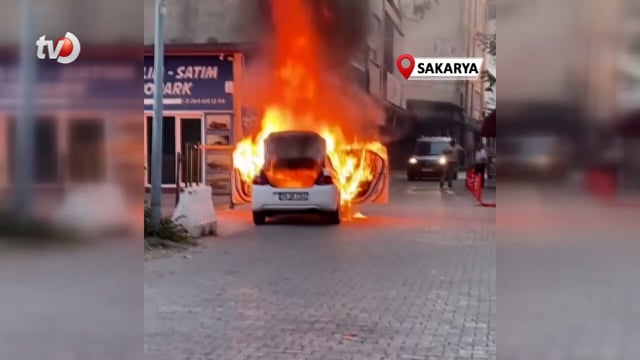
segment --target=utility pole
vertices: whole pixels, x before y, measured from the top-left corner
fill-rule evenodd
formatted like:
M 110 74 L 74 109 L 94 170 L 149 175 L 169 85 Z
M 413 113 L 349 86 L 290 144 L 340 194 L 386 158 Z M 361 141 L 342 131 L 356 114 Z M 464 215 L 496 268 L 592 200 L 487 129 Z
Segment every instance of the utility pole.
M 32 109 L 33 101 L 33 91 L 36 67 L 35 40 L 33 28 L 35 24 L 33 20 L 32 0 L 22 0 L 22 21 L 20 45 L 19 80 L 19 102 L 18 113 L 15 120 L 15 129 L 14 166 L 15 172 L 14 185 L 15 189 L 13 203 L 15 213 L 21 218 L 26 219 L 32 214 L 32 198 L 34 166 L 34 151 L 35 137 L 33 113 Z
M 154 225 L 159 225 L 162 217 L 162 158 L 163 110 L 164 56 L 164 17 L 166 13 L 166 6 L 163 0 L 155 0 L 155 34 L 154 57 L 154 69 L 155 73 L 154 82 L 154 101 L 153 106 L 154 112 L 152 130 L 151 171 L 151 199 L 150 203 L 151 211 L 151 220 Z

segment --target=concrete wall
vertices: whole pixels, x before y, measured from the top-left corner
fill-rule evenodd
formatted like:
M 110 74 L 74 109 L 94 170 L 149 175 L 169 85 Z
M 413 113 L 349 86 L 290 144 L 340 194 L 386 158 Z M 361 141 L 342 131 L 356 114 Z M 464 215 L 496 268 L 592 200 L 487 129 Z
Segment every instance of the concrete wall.
M 216 38 L 218 42 L 239 42 L 248 40 L 250 32 L 242 28 L 243 9 L 237 0 L 165 0 L 167 8 L 165 35 L 166 43 L 204 43 L 211 42 L 212 38 Z M 154 8 L 155 0 L 144 0 L 144 44 L 152 44 L 154 40 Z

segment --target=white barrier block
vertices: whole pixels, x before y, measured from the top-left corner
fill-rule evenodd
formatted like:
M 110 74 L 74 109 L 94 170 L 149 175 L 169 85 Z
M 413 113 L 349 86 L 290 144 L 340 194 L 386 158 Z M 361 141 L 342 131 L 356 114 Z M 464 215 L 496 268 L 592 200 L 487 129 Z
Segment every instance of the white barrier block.
M 130 226 L 131 222 L 129 218 L 130 212 L 128 208 L 123 190 L 115 184 L 90 184 L 86 185 L 73 186 L 65 196 L 62 204 L 55 218 L 55 222 L 60 225 L 78 230 L 92 232 L 104 232 L 125 230 Z
M 217 220 L 215 210 L 212 199 L 212 190 L 210 186 L 200 185 L 194 187 L 188 188 L 181 192 L 178 204 L 175 209 L 172 218 L 175 221 L 181 224 L 193 237 L 197 237 L 217 234 Z

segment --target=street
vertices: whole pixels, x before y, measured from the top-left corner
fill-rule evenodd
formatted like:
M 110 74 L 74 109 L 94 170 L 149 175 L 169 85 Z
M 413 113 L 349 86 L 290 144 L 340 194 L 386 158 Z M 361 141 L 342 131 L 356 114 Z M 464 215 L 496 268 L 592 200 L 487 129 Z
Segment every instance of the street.
M 204 240 L 205 244 L 186 253 L 145 262 L 145 355 L 153 360 L 203 359 L 229 360 L 238 359 L 496 359 L 495 209 L 478 207 L 464 188 L 463 180 L 458 180 L 454 190 L 440 190 L 437 182 L 408 182 L 398 174 L 392 180 L 389 205 L 366 205 L 360 209 L 367 218 L 344 222 L 339 226 L 327 226 L 311 219 L 283 219 L 271 225 L 253 227 L 248 210 L 242 208 L 218 212 L 222 236 Z

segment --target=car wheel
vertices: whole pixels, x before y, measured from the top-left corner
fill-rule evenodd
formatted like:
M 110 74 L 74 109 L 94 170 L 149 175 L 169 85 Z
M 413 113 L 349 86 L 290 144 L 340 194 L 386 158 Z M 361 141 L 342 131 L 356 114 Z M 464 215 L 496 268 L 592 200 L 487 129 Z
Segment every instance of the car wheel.
M 255 225 L 264 225 L 266 221 L 266 218 L 264 214 L 260 212 L 255 211 L 253 212 L 252 213 L 253 221 Z
M 334 211 L 329 213 L 329 223 L 332 225 L 339 225 L 341 221 L 340 215 L 340 211 L 338 210 Z

